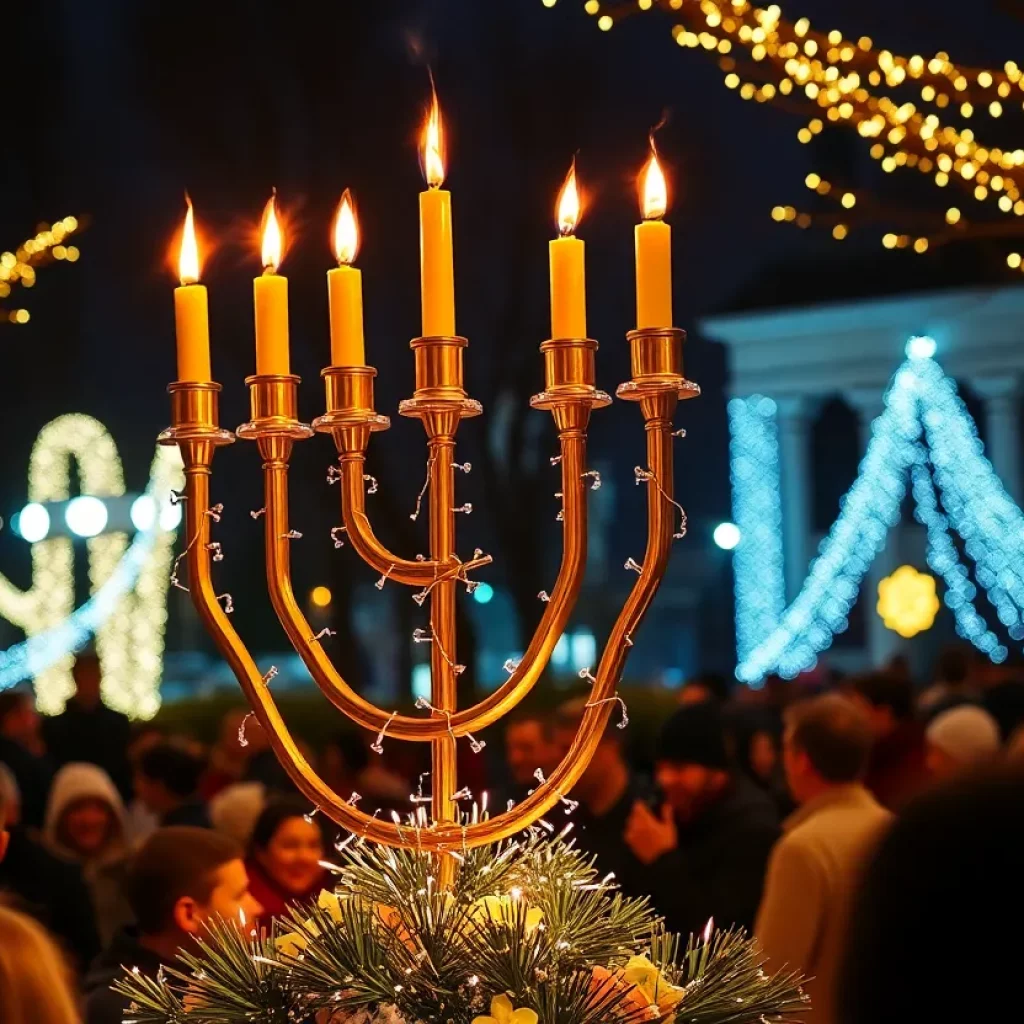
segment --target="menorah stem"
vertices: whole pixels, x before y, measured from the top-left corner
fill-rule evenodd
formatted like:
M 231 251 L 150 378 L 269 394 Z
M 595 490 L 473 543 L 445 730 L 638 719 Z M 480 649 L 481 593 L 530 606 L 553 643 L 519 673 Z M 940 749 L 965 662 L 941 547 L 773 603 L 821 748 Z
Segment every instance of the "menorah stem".
M 459 423 L 458 411 L 440 410 L 426 414 L 423 422 L 429 438 L 430 489 L 430 557 L 435 563 L 444 564 L 455 554 L 454 435 Z M 456 580 L 449 579 L 434 585 L 431 595 L 431 700 L 435 715 L 449 716 L 457 708 Z M 432 741 L 432 809 L 435 822 L 451 823 L 458 821 L 458 808 L 453 798 L 456 782 L 456 744 L 452 734 L 448 733 Z M 439 859 L 439 880 L 442 885 L 450 883 L 454 870 L 454 861 L 442 855 Z

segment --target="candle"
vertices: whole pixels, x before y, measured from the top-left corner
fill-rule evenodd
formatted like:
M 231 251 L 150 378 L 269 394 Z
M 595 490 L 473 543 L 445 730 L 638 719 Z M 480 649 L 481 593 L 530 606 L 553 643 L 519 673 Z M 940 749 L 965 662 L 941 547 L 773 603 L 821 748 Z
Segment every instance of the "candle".
M 667 327 L 672 325 L 671 228 L 662 220 L 667 208 L 667 186 L 652 139 L 651 144 L 651 156 L 641 176 L 641 205 L 643 221 L 635 227 L 637 329 Z
M 282 234 L 276 211 L 276 195 L 272 195 L 264 210 L 262 233 L 262 260 L 264 271 L 254 282 L 256 357 L 256 371 L 258 375 L 289 375 L 289 339 L 287 279 L 277 273 L 282 258 L 283 244 Z
M 551 335 L 553 339 L 586 338 L 585 266 L 585 247 L 583 241 L 574 236 L 580 215 L 580 204 L 574 160 L 558 198 L 556 217 L 560 236 L 549 243 L 551 312 Z
M 351 265 L 354 261 L 359 245 L 358 228 L 350 191 L 346 188 L 340 203 L 334 226 L 334 252 L 340 266 L 328 271 L 329 306 L 331 341 L 331 365 L 336 366 L 365 366 L 361 272 Z
M 211 382 L 207 289 L 199 283 L 200 272 L 198 247 L 195 233 L 192 202 L 188 199 L 179 257 L 179 277 L 182 284 L 174 291 L 178 379 L 182 381 Z
M 440 188 L 445 176 L 442 127 L 436 91 L 423 133 L 422 149 L 423 169 L 428 188 L 420 194 L 421 296 L 422 336 L 451 336 L 455 334 L 454 286 L 451 200 L 450 193 Z

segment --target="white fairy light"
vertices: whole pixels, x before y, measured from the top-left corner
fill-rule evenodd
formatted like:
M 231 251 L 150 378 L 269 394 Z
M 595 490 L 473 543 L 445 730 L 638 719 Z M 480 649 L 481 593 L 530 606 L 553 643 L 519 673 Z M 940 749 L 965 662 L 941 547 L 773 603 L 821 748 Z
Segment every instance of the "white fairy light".
M 377 493 L 379 489 L 379 485 L 376 478 L 369 474 L 363 474 L 363 481 L 370 485 L 366 488 L 366 493 L 371 495 Z
M 347 532 L 347 527 L 343 526 L 336 526 L 330 529 L 330 535 L 335 549 L 338 549 L 344 546 L 344 542 L 341 538 L 341 534 Z

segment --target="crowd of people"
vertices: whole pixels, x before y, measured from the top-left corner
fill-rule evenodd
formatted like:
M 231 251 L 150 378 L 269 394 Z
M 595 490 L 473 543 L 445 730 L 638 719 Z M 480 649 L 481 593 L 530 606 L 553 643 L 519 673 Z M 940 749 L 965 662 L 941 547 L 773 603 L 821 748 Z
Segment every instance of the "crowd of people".
M 866 1024 L 925 1016 L 915 991 L 930 976 L 945 992 L 934 996 L 935 1012 L 958 1004 L 973 1011 L 975 990 L 942 977 L 942 964 L 982 929 L 1022 903 L 1012 858 L 1021 847 L 1024 753 L 1024 676 L 951 649 L 940 658 L 931 686 L 917 693 L 902 664 L 819 688 L 771 679 L 762 690 L 733 692 L 715 675 L 698 676 L 681 691 L 679 706 L 659 724 L 656 747 L 632 758 L 625 733 L 610 724 L 571 795 L 571 839 L 630 896 L 647 896 L 675 932 L 700 933 L 709 919 L 753 932 L 771 970 L 786 967 L 806 975 L 814 1023 Z M 102 703 L 97 659 L 82 656 L 75 667 L 76 691 L 63 715 L 41 720 L 27 691 L 0 692 L 0 1023 L 122 1024 L 126 1002 L 109 987 L 126 965 L 153 975 L 217 917 L 267 924 L 332 884 L 324 860 L 335 837 L 290 786 L 257 723 L 242 710 L 230 711 L 210 749 L 150 725 L 134 726 Z M 548 711 L 519 711 L 505 723 L 502 776 L 482 781 L 502 802 L 521 799 L 557 766 L 573 741 L 586 708 L 585 697 Z M 369 738 L 348 732 L 309 755 L 334 791 L 362 793 L 363 805 L 407 814 L 417 782 L 368 750 Z

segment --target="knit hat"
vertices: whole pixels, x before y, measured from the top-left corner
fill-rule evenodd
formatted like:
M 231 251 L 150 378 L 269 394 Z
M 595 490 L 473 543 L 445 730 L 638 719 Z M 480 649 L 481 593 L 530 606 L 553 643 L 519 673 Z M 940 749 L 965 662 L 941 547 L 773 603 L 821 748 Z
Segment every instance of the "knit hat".
M 936 716 L 927 728 L 926 735 L 929 742 L 951 758 L 965 765 L 973 764 L 988 759 L 998 751 L 1000 746 L 1000 733 L 994 718 L 982 708 L 972 705 L 961 705 L 950 709 Z
M 657 759 L 680 764 L 692 764 L 726 771 L 730 766 L 726 747 L 723 721 L 719 707 L 714 701 L 680 707 L 665 723 L 660 734 Z

